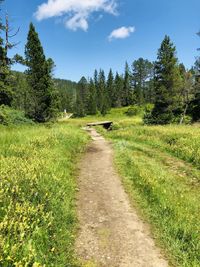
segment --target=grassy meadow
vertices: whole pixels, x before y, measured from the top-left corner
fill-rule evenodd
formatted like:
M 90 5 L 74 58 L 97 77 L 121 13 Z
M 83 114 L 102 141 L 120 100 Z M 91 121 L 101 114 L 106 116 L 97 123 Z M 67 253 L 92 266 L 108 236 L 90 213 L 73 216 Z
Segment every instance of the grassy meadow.
M 152 231 L 158 243 L 164 250 L 172 265 L 184 267 L 195 267 L 200 266 L 200 167 L 200 128 L 198 125 L 194 126 L 180 126 L 176 125 L 162 126 L 143 126 L 139 117 L 128 118 L 120 112 L 113 117 L 111 113 L 107 118 L 113 119 L 114 123 L 113 130 L 108 132 L 99 127 L 98 129 L 106 138 L 112 142 L 115 153 L 115 164 L 123 180 L 124 185 L 131 198 L 133 203 L 138 209 L 140 214 L 149 222 L 152 227 Z
M 88 136 L 77 126 L 62 124 L 42 126 L 0 127 L 0 200 L 1 204 L 0 215 L 0 266 L 5 267 L 9 267 L 14 266 L 19 267 L 32 266 L 36 267 L 45 266 L 77 266 L 76 260 L 73 255 L 73 245 L 75 237 L 76 225 L 76 213 L 74 200 L 76 191 L 75 170 L 76 164 L 81 152 L 83 152 L 88 140 Z
M 96 128 L 113 144 L 115 164 L 122 178 L 124 186 L 133 204 L 144 219 L 150 223 L 154 237 L 174 266 L 189 267 L 200 267 L 200 261 L 200 126 L 143 126 L 141 116 L 128 117 L 125 113 L 127 108 L 113 110 L 104 117 L 99 116 L 68 120 L 55 124 L 43 126 L 0 127 L 0 199 L 1 203 L 0 216 L 0 266 L 5 267 L 15 266 L 20 267 L 29 266 L 40 267 L 45 266 L 72 267 L 79 266 L 73 251 L 77 225 L 75 204 L 76 186 L 75 174 L 76 170 L 76 164 L 89 140 L 88 135 L 80 128 L 88 122 L 110 120 L 114 122 L 113 131 L 107 131 L 100 127 Z

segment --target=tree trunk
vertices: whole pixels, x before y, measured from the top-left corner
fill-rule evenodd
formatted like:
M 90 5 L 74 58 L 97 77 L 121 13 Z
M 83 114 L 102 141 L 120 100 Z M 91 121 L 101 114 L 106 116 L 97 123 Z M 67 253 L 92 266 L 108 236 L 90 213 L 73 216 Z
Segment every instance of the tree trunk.
M 186 104 L 184 111 L 181 117 L 179 125 L 180 123 L 180 126 L 183 122 L 187 112 L 188 106 L 188 104 Z

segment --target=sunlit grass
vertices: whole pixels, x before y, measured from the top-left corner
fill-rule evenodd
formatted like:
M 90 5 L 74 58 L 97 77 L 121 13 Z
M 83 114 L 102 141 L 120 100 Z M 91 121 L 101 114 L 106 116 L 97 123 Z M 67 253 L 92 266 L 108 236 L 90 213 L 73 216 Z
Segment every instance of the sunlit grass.
M 191 126 L 179 126 L 175 125 L 163 126 L 144 126 L 140 122 L 135 124 L 130 120 L 122 119 L 117 121 L 113 131 L 107 132 L 99 127 L 99 131 L 107 138 L 112 141 L 115 153 L 115 163 L 122 177 L 125 186 L 133 202 L 136 203 L 145 218 L 151 223 L 154 235 L 157 237 L 157 240 L 164 249 L 170 260 L 175 266 L 190 267 L 195 267 L 200 266 L 200 168 L 200 128 Z
M 97 128 L 105 137 L 112 141 L 115 154 L 115 162 L 130 198 L 151 225 L 155 237 L 175 266 L 190 267 L 200 266 L 200 140 L 200 129 L 198 125 L 192 126 L 144 126 L 140 116 L 128 117 L 125 113 L 127 108 L 111 110 L 105 117 L 97 116 L 90 116 L 80 119 L 70 119 L 61 123 L 43 126 L 0 127 L 0 199 L 1 203 L 0 216 L 0 266 L 7 267 L 18 266 L 68 266 L 72 267 L 79 266 L 74 256 L 74 244 L 76 223 L 76 212 L 74 202 L 76 188 L 75 173 L 76 163 L 80 154 L 84 149 L 89 139 L 87 135 L 81 128 L 89 122 L 113 120 L 113 131 L 106 132 L 103 128 Z
M 75 126 L 67 125 L 64 124 L 60 125 L 57 124 L 52 126 L 30 126 L 14 128 L 0 128 L 0 199 L 1 203 L 0 216 L 0 266 L 5 267 L 18 266 L 77 266 L 73 254 L 73 247 L 76 222 L 76 213 L 74 205 L 75 191 L 76 193 L 75 168 L 77 159 L 84 148 L 88 140 L 87 135 L 81 130 Z

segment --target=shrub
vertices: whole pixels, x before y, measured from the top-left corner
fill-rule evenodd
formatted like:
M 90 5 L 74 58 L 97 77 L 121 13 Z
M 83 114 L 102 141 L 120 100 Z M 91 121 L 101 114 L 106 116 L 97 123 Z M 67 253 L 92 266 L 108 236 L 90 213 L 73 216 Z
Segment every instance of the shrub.
M 186 116 L 185 116 L 183 120 L 183 124 L 187 124 L 187 125 L 192 123 L 192 117 L 188 115 Z M 179 116 L 175 117 L 172 122 L 172 123 L 179 124 L 181 119 L 181 118 L 180 114 Z
M 121 127 L 119 123 L 114 123 L 112 126 L 112 130 L 119 130 Z
M 15 124 L 13 125 L 28 124 L 33 124 L 33 121 L 25 117 L 25 115 L 23 111 L 15 110 L 9 107 L 2 105 L 0 107 L 0 124 L 6 125 L 10 125 Z
M 125 113 L 126 115 L 131 117 L 132 116 L 136 116 L 141 114 L 142 110 L 143 109 L 139 106 L 135 106 L 137 105 L 130 107 Z
M 175 118 L 174 117 L 172 112 L 168 112 L 160 114 L 161 115 L 155 115 L 151 113 L 153 112 L 148 112 L 147 114 L 146 112 L 143 118 L 145 124 L 150 125 L 164 125 L 169 124 L 174 121 Z

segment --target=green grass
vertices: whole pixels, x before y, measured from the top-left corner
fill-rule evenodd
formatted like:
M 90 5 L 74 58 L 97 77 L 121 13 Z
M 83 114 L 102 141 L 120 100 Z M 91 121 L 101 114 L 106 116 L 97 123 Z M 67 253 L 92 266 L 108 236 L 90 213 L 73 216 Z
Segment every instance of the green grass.
M 76 164 L 81 152 L 83 152 L 88 141 L 88 137 L 81 129 L 74 125 L 60 124 L 56 124 L 51 126 L 27 126 L 10 128 L 1 126 L 0 131 L 0 224 L 0 266 L 4 267 L 19 266 L 78 266 L 74 257 L 73 246 L 75 237 L 76 223 L 76 215 L 74 199 L 76 191 L 75 170 Z
M 141 117 L 129 117 L 124 114 L 127 108 L 113 110 L 104 117 L 92 116 L 81 119 L 71 119 L 62 123 L 42 126 L 0 127 L 0 266 L 5 267 L 20 266 L 32 266 L 36 267 L 45 266 L 72 267 L 79 266 L 73 251 L 77 225 L 75 204 L 76 184 L 75 174 L 76 164 L 88 141 L 88 135 L 80 128 L 88 122 L 110 120 L 114 122 L 113 131 L 108 132 L 99 127 L 98 129 L 105 137 L 112 141 L 115 154 L 115 162 L 131 200 L 152 227 L 152 231 L 158 243 L 164 250 L 170 260 L 175 266 L 188 267 L 200 267 L 200 128 L 196 126 L 143 126 Z
M 132 200 L 146 219 L 152 225 L 152 231 L 159 245 L 163 248 L 171 263 L 176 266 L 189 267 L 195 267 L 200 266 L 200 160 L 200 128 L 192 126 L 145 126 L 137 124 L 133 119 L 127 121 L 126 117 L 119 116 L 113 131 L 107 132 L 99 128 L 99 131 L 107 138 L 112 141 L 115 154 L 115 163 L 123 179 L 124 185 Z
M 103 116 L 99 115 L 93 116 L 89 116 L 82 118 L 76 118 L 68 120 L 65 120 L 65 123 L 75 125 L 80 127 L 82 126 L 86 126 L 86 124 L 90 122 L 105 121 L 113 121 L 114 123 L 114 127 L 117 128 L 119 123 L 121 124 L 123 122 L 124 125 L 135 125 L 142 124 L 142 118 L 139 116 L 130 117 L 125 115 L 125 113 L 128 109 L 128 107 L 124 107 L 126 108 L 119 108 L 111 109 L 111 110 L 107 115 Z

